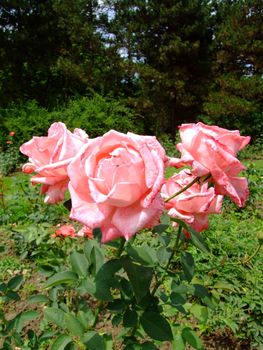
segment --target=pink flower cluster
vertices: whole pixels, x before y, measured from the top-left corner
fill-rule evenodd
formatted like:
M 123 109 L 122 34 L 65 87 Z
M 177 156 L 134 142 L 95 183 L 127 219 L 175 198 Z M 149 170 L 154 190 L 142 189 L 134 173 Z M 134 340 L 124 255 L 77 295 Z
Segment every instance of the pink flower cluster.
M 77 233 L 73 225 L 69 224 L 64 224 L 66 225 L 59 226 L 57 230 L 56 228 L 54 235 L 51 236 L 54 238 L 59 237 L 63 238 L 68 237 L 82 237 L 93 238 L 93 234 L 91 229 L 85 226 L 83 226 Z
M 70 218 L 79 222 L 89 229 L 100 228 L 102 232 L 102 241 L 106 242 L 119 237 L 130 238 L 141 229 L 157 225 L 164 208 L 171 217 L 179 218 L 192 226 L 195 230 L 200 231 L 208 227 L 208 215 L 212 213 L 220 213 L 223 195 L 228 195 L 238 206 L 243 206 L 248 196 L 247 180 L 237 175 L 245 168 L 236 157 L 236 153 L 248 143 L 251 138 L 240 136 L 239 132 L 202 124 L 185 124 L 180 127 L 181 143 L 176 146 L 182 154 L 181 159 L 169 158 L 160 144 L 154 136 L 142 136 L 131 133 L 125 134 L 112 130 L 100 137 L 90 139 L 82 129 L 75 129 L 72 134 L 62 122 L 51 124 L 47 137 L 35 137 L 20 147 L 21 152 L 29 157 L 29 162 L 22 167 L 25 173 L 35 173 L 31 180 L 33 184 L 42 183 L 41 192 L 46 195 L 45 202 L 54 203 L 63 200 L 65 191 L 69 189 L 72 205 Z M 165 168 L 169 166 L 182 167 L 191 165 L 192 169 L 183 170 L 166 181 L 164 177 Z M 207 178 L 215 187 L 209 187 L 207 183 L 192 181 Z M 195 182 L 192 186 L 184 190 L 191 182 Z M 178 195 L 173 195 L 180 191 Z

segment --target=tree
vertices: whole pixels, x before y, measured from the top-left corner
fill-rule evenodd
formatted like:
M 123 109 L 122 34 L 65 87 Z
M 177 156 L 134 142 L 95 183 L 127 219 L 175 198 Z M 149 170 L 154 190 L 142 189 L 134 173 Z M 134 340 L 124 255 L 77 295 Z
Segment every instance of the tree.
M 113 72 L 114 53 L 108 55 L 109 51 L 104 44 L 100 27 L 100 19 L 98 15 L 100 6 L 96 0 L 83 0 L 69 1 L 53 0 L 49 1 L 41 0 L 6 0 L 1 3 L 0 14 L 1 63 L 0 80 L 2 91 L 2 104 L 17 100 L 34 99 L 46 106 L 52 106 L 67 100 L 72 96 L 77 94 L 82 95 L 89 93 L 89 91 L 104 92 L 108 93 L 115 83 L 117 74 Z
M 210 60 L 209 55 L 209 46 L 212 36 L 209 26 L 209 7 L 206 1 L 198 0 L 189 1 L 185 0 L 168 0 L 162 1 L 152 0 L 148 1 L 134 0 L 111 1 L 115 14 L 111 24 L 110 29 L 116 38 L 115 42 L 125 55 L 125 64 L 128 84 L 133 94 L 130 102 L 145 116 L 147 129 L 155 132 L 159 130 L 174 133 L 176 126 L 185 120 L 194 120 L 199 113 L 203 98 L 206 94 L 206 82 L 209 77 Z
M 204 104 L 204 111 L 209 116 L 209 120 L 214 123 L 218 123 L 229 128 L 237 128 L 256 137 L 263 133 L 263 115 L 262 111 L 263 103 L 263 63 L 262 59 L 263 55 L 263 3 L 259 0 L 235 1 L 228 1 L 216 2 L 214 7 L 215 21 L 214 60 L 213 68 L 214 72 L 214 82 L 211 87 L 211 91 L 206 102 Z

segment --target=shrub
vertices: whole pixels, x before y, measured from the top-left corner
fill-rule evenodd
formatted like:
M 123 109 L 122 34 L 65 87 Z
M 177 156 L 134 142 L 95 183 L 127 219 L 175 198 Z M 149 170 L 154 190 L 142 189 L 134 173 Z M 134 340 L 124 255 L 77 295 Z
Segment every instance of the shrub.
M 112 129 L 125 133 L 132 130 L 135 133 L 143 133 L 142 123 L 131 109 L 127 107 L 120 101 L 105 98 L 97 94 L 91 99 L 85 97 L 73 100 L 63 110 L 54 112 L 53 116 L 56 121 L 61 120 L 71 129 L 78 128 L 82 128 L 92 137 L 98 136 Z
M 20 144 L 31 139 L 32 135 L 39 136 L 46 135 L 48 128 L 52 122 L 59 121 L 66 123 L 69 128 L 82 128 L 92 137 L 100 135 L 113 128 L 122 132 L 132 131 L 136 133 L 143 133 L 142 122 L 134 112 L 126 106 L 122 101 L 106 98 L 96 94 L 92 98 L 84 97 L 77 99 L 71 100 L 68 105 L 55 110 L 50 111 L 38 105 L 36 101 L 29 101 L 23 104 L 11 104 L 8 108 L 0 110 L 1 130 L 6 130 L 7 136 L 9 131 L 14 131 L 16 135 L 16 139 Z M 6 147 L 4 136 L 0 140 L 2 147 Z

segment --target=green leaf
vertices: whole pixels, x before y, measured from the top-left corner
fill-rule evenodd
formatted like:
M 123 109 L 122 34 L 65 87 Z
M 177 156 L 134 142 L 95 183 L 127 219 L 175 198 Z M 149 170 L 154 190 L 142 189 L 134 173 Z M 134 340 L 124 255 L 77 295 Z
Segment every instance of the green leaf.
M 217 282 L 213 285 L 214 290 L 215 289 L 220 289 L 228 291 L 230 291 L 234 292 L 235 290 L 235 286 L 224 281 L 219 281 Z
M 36 347 L 37 343 L 37 335 L 34 331 L 30 329 L 27 333 L 28 338 L 30 342 L 30 345 L 34 347 Z
M 113 301 L 108 303 L 107 308 L 109 310 L 112 312 L 119 313 L 123 313 L 126 307 L 126 305 L 122 299 L 114 299 Z
M 7 285 L 4 283 L 0 283 L 0 292 L 5 292 L 7 288 Z
M 84 252 L 87 259 L 91 267 L 91 271 L 93 275 L 94 277 L 103 264 L 104 260 L 104 257 L 103 250 L 99 244 L 96 240 L 87 240 L 84 246 Z
M 86 277 L 85 279 L 81 281 L 79 285 L 78 290 L 84 290 L 84 292 L 86 292 L 92 295 L 94 295 L 95 291 L 96 291 L 96 287 L 95 282 L 93 278 Z
M 205 286 L 198 284 L 193 284 L 194 288 L 194 294 L 199 297 L 203 298 L 204 297 L 209 297 L 209 295 L 208 291 Z
M 148 341 L 142 344 L 141 345 L 141 350 L 158 350 L 156 346 L 151 342 Z
M 161 246 L 157 251 L 157 257 L 160 263 L 163 264 L 167 263 L 171 255 L 171 251 L 166 248 L 167 247 Z
M 52 346 L 50 350 L 64 350 L 68 344 L 69 344 L 73 341 L 71 337 L 69 335 L 63 334 L 59 336 L 52 345 Z
M 49 302 L 49 298 L 47 296 L 43 295 L 34 295 L 36 296 L 32 296 L 28 298 L 28 302 L 31 303 L 39 303 L 44 302 L 42 303 Z
M 91 309 L 87 309 L 89 310 L 81 311 L 83 310 L 78 311 L 77 316 L 77 318 L 81 323 L 85 330 L 86 329 L 87 329 L 93 325 L 95 318 L 95 316 Z
M 205 253 L 209 253 L 209 250 L 204 240 L 201 235 L 190 226 L 186 224 L 186 223 L 179 219 L 173 218 L 171 218 L 171 220 L 176 222 L 177 223 L 190 233 L 192 243 L 199 249 Z
M 204 348 L 200 339 L 197 335 L 191 328 L 187 327 L 182 330 L 182 338 L 190 345 L 195 349 L 200 350 L 204 350 Z
M 145 244 L 145 245 L 139 247 L 133 246 L 129 243 L 128 243 L 125 249 L 132 258 L 136 261 L 142 264 L 152 266 L 157 262 L 157 258 L 155 250 L 149 246 Z
M 97 332 L 93 331 L 86 333 L 81 340 L 88 348 L 90 350 L 106 350 L 106 345 L 104 340 Z
M 20 347 L 23 346 L 23 341 L 20 334 L 16 332 L 13 332 L 12 335 L 13 341 L 14 339 L 15 345 L 16 345 Z
M 5 296 L 7 299 L 8 301 L 8 299 L 11 300 L 19 301 L 20 299 L 20 297 L 18 293 L 12 290 L 9 290 L 5 295 Z
M 0 248 L 0 253 L 4 252 L 6 248 L 4 248 L 6 247 L 1 245 Z
M 113 342 L 112 335 L 110 334 L 104 334 L 103 337 L 105 342 L 105 346 L 106 346 L 105 350 L 113 350 Z
M 142 314 L 140 321 L 144 330 L 151 338 L 156 340 L 165 341 L 171 340 L 174 338 L 173 337 L 170 325 L 166 319 L 162 317 L 159 313 L 150 311 L 147 311 Z
M 208 316 L 208 312 L 207 307 L 203 306 L 199 304 L 195 304 L 191 306 L 190 310 L 194 317 L 198 319 L 197 320 L 203 324 L 205 324 L 207 322 Z
M 123 316 L 123 321 L 124 327 L 133 327 L 137 324 L 138 318 L 137 312 L 133 310 L 127 309 Z
M 108 280 L 105 281 L 99 280 L 97 281 L 96 282 L 96 290 L 94 294 L 94 295 L 97 299 L 105 301 L 112 301 L 113 299 L 111 292 L 111 286 Z
M 97 243 L 96 241 L 92 240 L 88 240 L 87 242 L 86 240 L 84 247 L 84 251 L 85 255 L 91 265 L 92 262 L 91 259 L 91 253 L 93 248 Z
M 183 339 L 181 335 L 182 334 L 176 334 L 174 337 L 174 339 L 172 343 L 173 349 L 174 350 L 185 350 L 185 344 Z
M 112 325 L 115 326 L 119 325 L 123 318 L 122 315 L 118 314 L 116 314 L 112 319 Z
M 159 234 L 160 234 L 166 231 L 169 227 L 169 225 L 165 224 L 162 224 L 158 225 L 153 228 L 153 232 Z
M 65 328 L 64 327 L 64 317 L 65 313 L 61 310 L 55 307 L 48 307 L 44 309 L 44 314 L 47 321 L 55 324 L 59 327 Z
M 30 310 L 20 313 L 19 315 L 16 319 L 15 324 L 15 328 L 18 333 L 20 333 L 22 330 L 24 326 L 25 322 L 31 321 L 35 319 L 39 316 L 37 312 L 34 310 Z
M 173 306 L 178 305 L 183 305 L 185 304 L 187 300 L 185 296 L 184 298 L 184 295 L 178 293 L 172 292 L 170 296 L 171 302 Z
M 125 346 L 123 350 L 140 350 L 142 349 L 141 344 L 136 341 L 131 343 L 130 342 Z
M 151 268 L 138 265 L 132 262 L 132 260 L 128 258 L 122 260 L 123 265 L 124 269 L 128 276 L 132 286 L 137 302 L 138 302 L 148 293 L 151 282 L 153 276 L 153 272 Z
M 56 333 L 53 331 L 49 330 L 44 332 L 40 335 L 42 336 L 39 336 L 39 340 L 40 342 L 48 340 L 52 338 L 53 338 L 53 337 Z
M 193 285 L 194 289 L 194 295 L 195 295 L 201 298 L 204 304 L 205 303 L 209 308 L 214 309 L 215 309 L 215 306 L 212 301 L 207 289 L 203 285 L 197 284 L 195 284 Z
M 109 261 L 102 265 L 95 278 L 96 288 L 95 295 L 97 299 L 108 301 L 112 301 L 111 288 L 117 287 L 116 286 L 116 282 L 118 285 L 118 279 L 114 277 L 115 273 L 122 268 L 122 264 L 120 259 L 114 259 Z
M 176 293 L 185 295 L 183 294 L 186 294 L 188 291 L 188 287 L 186 285 L 182 284 L 178 285 L 178 284 L 174 282 L 174 279 L 172 282 L 172 290 Z
M 187 252 L 181 252 L 181 261 L 183 270 L 185 277 L 189 282 L 191 281 L 194 274 L 195 268 L 195 266 L 193 258 L 191 254 Z
M 83 335 L 85 330 L 81 322 L 73 315 L 69 313 L 66 313 L 64 316 L 65 325 L 68 330 L 75 336 L 81 336 Z
M 101 249 L 94 246 L 91 252 L 91 262 L 93 266 L 93 273 L 95 276 L 103 264 L 104 262 L 104 256 Z
M 23 276 L 21 275 L 17 275 L 10 279 L 8 283 L 7 284 L 7 288 L 10 289 L 15 289 L 19 287 L 23 280 Z
M 74 251 L 70 256 L 70 260 L 72 267 L 73 271 L 77 273 L 80 276 L 85 277 L 88 273 L 89 266 L 89 262 L 85 256 L 84 254 Z
M 109 279 L 118 271 L 122 268 L 122 260 L 118 259 L 112 259 L 103 264 L 98 272 L 96 276 L 96 280 L 102 280 Z
M 60 284 L 67 283 L 72 283 L 78 281 L 78 277 L 77 274 L 71 271 L 63 271 L 57 273 L 48 279 L 44 284 L 44 288 L 49 288 Z

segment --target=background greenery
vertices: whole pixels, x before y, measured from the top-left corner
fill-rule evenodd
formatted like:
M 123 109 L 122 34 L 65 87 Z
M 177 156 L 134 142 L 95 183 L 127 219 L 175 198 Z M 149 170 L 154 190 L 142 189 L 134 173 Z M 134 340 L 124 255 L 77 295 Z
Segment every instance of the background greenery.
M 66 119 L 72 125 L 78 123 L 85 125 L 88 133 L 95 134 L 113 126 L 122 130 L 130 129 L 134 119 L 142 132 L 156 134 L 169 133 L 174 136 L 178 124 L 201 120 L 233 129 L 237 128 L 256 139 L 262 135 L 263 73 L 263 26 L 262 22 L 263 4 L 261 0 L 213 0 L 152 0 L 148 1 L 136 0 L 78 0 L 74 1 L 4 0 L 0 6 L 0 39 L 1 43 L 0 60 L 0 102 L 2 106 L 0 117 L 1 128 L 20 130 L 21 124 L 28 114 L 27 127 L 34 125 L 34 132 L 42 133 L 53 119 Z M 99 127 L 93 120 L 95 114 Z

